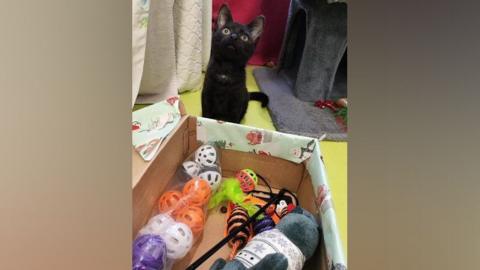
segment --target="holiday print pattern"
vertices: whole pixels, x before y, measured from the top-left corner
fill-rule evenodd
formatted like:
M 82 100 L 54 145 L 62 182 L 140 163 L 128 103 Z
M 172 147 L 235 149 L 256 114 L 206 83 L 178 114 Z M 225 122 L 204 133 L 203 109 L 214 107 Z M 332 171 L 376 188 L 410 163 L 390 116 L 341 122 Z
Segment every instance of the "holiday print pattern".
M 315 193 L 317 209 L 325 243 L 327 256 L 332 263 L 335 269 L 346 269 L 346 260 L 344 257 L 342 246 L 336 222 L 336 218 L 333 200 L 330 192 L 325 168 L 321 157 L 322 157 L 319 141 L 315 139 L 301 136 L 259 129 L 232 123 L 224 122 L 198 117 L 197 120 L 197 140 L 203 143 L 213 143 L 220 148 L 271 156 L 281 158 L 292 162 L 299 163 L 305 162 L 308 171 L 309 171 L 312 181 L 312 187 Z
M 321 152 L 319 141 L 312 138 L 249 127 L 243 125 L 197 117 L 197 140 L 202 143 L 210 143 L 220 148 L 271 156 L 281 158 L 296 163 L 305 162 L 306 167 L 310 174 L 318 212 L 318 216 L 322 230 L 328 259 L 331 263 L 332 269 L 346 269 L 346 259 L 344 258 L 342 246 L 336 222 L 335 210 L 333 206 L 333 199 L 330 192 L 325 168 L 321 158 Z M 134 112 L 132 122 L 132 136 L 134 146 L 145 160 L 151 160 L 156 153 L 162 141 L 174 128 L 180 120 L 180 114 L 178 108 L 178 98 L 174 98 L 158 103 Z M 258 242 L 258 246 L 252 247 L 252 253 L 260 254 L 262 247 Z M 280 246 L 285 245 L 284 241 L 280 240 L 274 243 Z
M 300 163 L 310 158 L 316 146 L 314 139 L 301 136 L 259 129 L 251 128 L 243 125 L 220 121 L 199 117 L 197 117 L 197 139 L 203 143 L 213 143 L 222 148 L 264 155 L 279 157 L 296 163 Z
M 133 112 L 132 115 L 132 142 L 135 149 L 145 161 L 151 160 L 156 154 L 166 136 L 174 129 L 180 120 L 179 101 L 178 97 L 174 96 L 166 100 L 149 106 Z
M 270 254 L 276 253 L 280 253 L 287 257 L 288 263 L 288 270 L 301 270 L 305 262 L 305 257 L 298 247 L 294 244 L 282 233 L 277 228 L 257 234 L 234 258 L 246 266 L 244 267 L 250 268 L 259 262 L 261 259 Z

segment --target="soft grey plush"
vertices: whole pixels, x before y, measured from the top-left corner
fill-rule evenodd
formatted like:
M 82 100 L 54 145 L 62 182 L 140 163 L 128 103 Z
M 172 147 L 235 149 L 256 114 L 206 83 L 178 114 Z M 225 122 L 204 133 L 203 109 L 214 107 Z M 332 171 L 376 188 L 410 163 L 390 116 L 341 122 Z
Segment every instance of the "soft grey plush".
M 299 207 L 298 207 L 284 217 L 283 217 L 276 227 L 284 235 L 294 244 L 299 248 L 307 260 L 312 257 L 318 245 L 320 236 L 319 227 L 313 215 L 307 211 Z M 287 270 L 289 266 L 287 258 L 281 253 L 278 252 L 264 256 L 259 262 L 249 269 L 252 270 Z M 246 270 L 247 268 L 243 264 L 236 260 L 228 262 L 223 259 L 217 259 L 210 269 L 211 270 Z

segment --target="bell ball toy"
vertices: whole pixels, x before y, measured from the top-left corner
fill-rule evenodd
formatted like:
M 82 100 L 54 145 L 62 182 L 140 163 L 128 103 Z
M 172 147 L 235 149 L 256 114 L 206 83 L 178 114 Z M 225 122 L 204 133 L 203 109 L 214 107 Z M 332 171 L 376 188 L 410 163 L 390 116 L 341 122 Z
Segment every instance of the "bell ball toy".
M 179 222 L 175 222 L 173 225 L 169 226 L 165 232 L 161 235 L 165 242 L 167 247 L 167 258 L 172 260 L 183 258 L 190 250 L 192 246 L 193 242 L 193 235 L 191 230 L 186 224 Z
M 195 155 L 195 161 L 199 164 L 203 166 L 212 166 L 216 164 L 217 156 L 217 152 L 215 148 L 211 145 L 205 144 L 207 145 L 203 145 L 196 150 Z
M 254 190 L 258 183 L 258 178 L 254 171 L 250 169 L 244 169 L 237 172 L 236 177 L 237 179 L 240 183 L 241 189 L 246 193 L 250 192 Z
M 213 193 L 217 190 L 221 183 L 222 177 L 217 166 L 210 166 L 208 167 L 204 167 L 201 171 L 198 176 L 202 179 L 207 181 L 211 189 Z
M 203 209 L 197 206 L 187 206 L 178 211 L 179 212 L 175 214 L 175 221 L 183 223 L 189 226 L 194 236 L 198 236 L 202 231 L 204 227 L 205 219 L 205 215 Z
M 174 209 L 180 207 L 179 202 L 181 202 L 181 200 L 183 196 L 182 192 L 174 190 L 172 190 L 164 193 L 160 198 L 158 202 L 158 208 L 161 213 L 170 211 L 171 210 L 176 210 Z
M 159 270 L 164 269 L 166 263 L 166 259 L 167 251 L 166 244 L 162 237 L 157 235 L 149 234 L 144 234 L 146 235 L 141 235 L 134 240 L 132 251 L 132 270 Z
M 151 234 L 160 235 L 164 232 L 165 232 L 167 228 L 175 224 L 175 221 L 170 215 L 166 214 L 159 214 L 154 216 L 149 220 L 149 221 L 146 226 L 145 226 L 139 231 L 139 235 L 147 234 Z
M 190 205 L 202 206 L 207 203 L 210 198 L 211 193 L 211 189 L 207 181 L 197 177 L 188 181 L 183 188 L 183 195 L 187 199 L 187 203 Z
M 201 169 L 199 164 L 194 161 L 185 161 L 182 165 L 182 167 L 185 173 L 191 178 L 198 175 Z

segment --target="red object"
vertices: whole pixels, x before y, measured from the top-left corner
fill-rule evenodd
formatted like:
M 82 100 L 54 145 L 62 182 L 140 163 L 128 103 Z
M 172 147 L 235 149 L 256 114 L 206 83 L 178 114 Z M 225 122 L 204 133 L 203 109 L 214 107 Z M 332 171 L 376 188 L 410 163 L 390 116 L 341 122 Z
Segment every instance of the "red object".
M 270 153 L 265 151 L 259 150 L 258 153 L 260 155 L 267 156 L 271 156 L 271 154 Z
M 169 104 L 173 106 L 176 100 L 177 101 L 179 98 L 176 96 L 169 98 L 166 100 Z
M 288 203 L 287 209 L 289 213 L 295 209 L 295 205 L 291 203 L 289 205 Z
M 134 121 L 132 124 L 132 131 L 135 131 L 140 129 L 141 127 L 141 123 L 137 121 Z
M 327 100 L 323 101 L 319 100 L 320 101 L 316 101 L 314 105 L 317 107 L 319 107 L 321 109 L 329 108 L 330 109 L 334 112 L 338 111 L 337 110 L 337 107 L 333 101 L 331 100 Z
M 318 107 L 321 109 L 330 108 L 335 114 L 342 106 L 331 100 L 327 100 L 323 101 L 320 100 L 315 102 L 314 106 Z M 336 123 L 341 127 L 344 132 L 346 132 L 348 131 L 347 126 L 345 122 L 342 117 L 338 116 L 336 116 L 335 119 Z
M 251 131 L 247 133 L 246 138 L 249 142 L 250 145 L 253 145 L 260 144 L 262 140 L 263 136 L 261 132 L 259 131 Z
M 213 0 L 212 18 L 214 27 L 215 27 L 219 9 L 225 3 L 228 5 L 231 11 L 234 21 L 244 24 L 250 23 L 257 15 L 265 15 L 265 21 L 264 30 L 257 46 L 254 54 L 248 63 L 252 65 L 263 65 L 269 62 L 277 63 L 284 36 L 288 15 L 290 0 Z

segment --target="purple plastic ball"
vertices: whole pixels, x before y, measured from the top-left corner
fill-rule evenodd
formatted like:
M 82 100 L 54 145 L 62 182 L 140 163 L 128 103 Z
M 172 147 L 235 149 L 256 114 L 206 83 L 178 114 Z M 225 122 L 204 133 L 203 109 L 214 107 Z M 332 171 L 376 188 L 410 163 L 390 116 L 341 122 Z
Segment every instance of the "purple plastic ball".
M 166 260 L 166 245 L 164 240 L 160 236 L 151 234 L 144 234 L 146 235 L 141 235 L 136 238 L 133 244 L 133 251 L 132 270 L 161 270 L 164 268 Z

